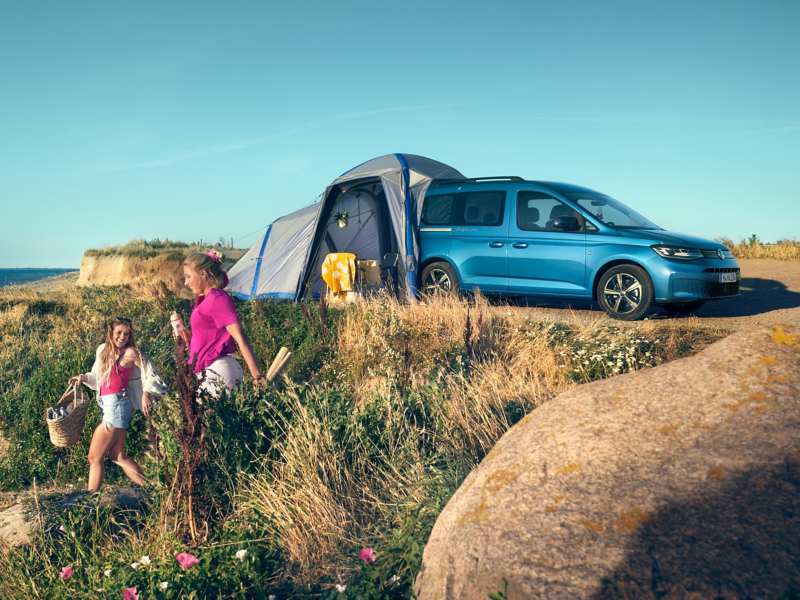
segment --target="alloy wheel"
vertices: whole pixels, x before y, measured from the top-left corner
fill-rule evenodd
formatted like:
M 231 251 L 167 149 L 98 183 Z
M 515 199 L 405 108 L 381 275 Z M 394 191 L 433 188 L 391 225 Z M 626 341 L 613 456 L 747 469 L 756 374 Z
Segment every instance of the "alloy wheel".
M 603 291 L 606 302 L 613 312 L 620 315 L 625 315 L 634 311 L 638 308 L 642 300 L 642 286 L 638 279 L 629 273 L 618 273 L 607 281 Z
M 441 269 L 432 269 L 427 275 L 423 283 L 423 290 L 425 294 L 446 293 L 450 293 L 452 289 L 452 282 L 448 273 Z

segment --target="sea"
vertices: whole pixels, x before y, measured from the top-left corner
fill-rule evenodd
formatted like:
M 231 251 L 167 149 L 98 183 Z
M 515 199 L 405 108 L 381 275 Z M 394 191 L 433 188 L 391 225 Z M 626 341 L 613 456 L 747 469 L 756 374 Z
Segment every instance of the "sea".
M 49 268 L 40 268 L 36 269 L 20 268 L 14 269 L 0 269 L 0 287 L 28 284 L 39 280 L 63 274 L 73 271 L 77 271 L 79 269 Z

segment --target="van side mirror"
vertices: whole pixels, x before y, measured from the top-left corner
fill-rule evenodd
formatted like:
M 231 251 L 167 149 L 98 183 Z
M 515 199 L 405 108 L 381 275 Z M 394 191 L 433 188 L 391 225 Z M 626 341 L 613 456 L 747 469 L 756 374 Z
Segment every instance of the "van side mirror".
M 553 224 L 554 228 L 560 229 L 568 231 L 572 230 L 576 230 L 580 228 L 578 221 L 575 217 L 571 216 L 559 216 L 554 219 Z

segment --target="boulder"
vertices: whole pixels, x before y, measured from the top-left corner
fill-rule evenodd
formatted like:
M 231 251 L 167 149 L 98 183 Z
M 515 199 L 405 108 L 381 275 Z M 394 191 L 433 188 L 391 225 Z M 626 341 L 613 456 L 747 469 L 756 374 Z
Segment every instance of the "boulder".
M 463 483 L 438 518 L 423 555 L 424 570 L 416 581 L 419 600 L 481 599 L 501 590 L 505 578 L 508 598 L 786 598 L 800 592 L 800 327 L 765 326 L 730 335 L 697 355 L 651 369 L 581 386 L 539 407 L 511 429 Z

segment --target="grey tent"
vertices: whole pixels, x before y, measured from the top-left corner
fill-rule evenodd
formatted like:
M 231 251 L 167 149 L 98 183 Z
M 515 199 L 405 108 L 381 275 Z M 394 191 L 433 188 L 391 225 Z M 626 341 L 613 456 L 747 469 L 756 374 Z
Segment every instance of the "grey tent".
M 416 288 L 419 259 L 419 240 L 418 229 L 424 195 L 433 180 L 465 179 L 460 172 L 444 164 L 424 157 L 408 154 L 390 154 L 366 162 L 345 173 L 330 184 L 318 203 L 279 218 L 269 226 L 264 234 L 229 272 L 230 286 L 235 295 L 244 298 L 265 298 L 302 300 L 305 296 L 322 294 L 321 266 L 327 253 L 346 252 L 356 254 L 359 260 L 380 260 L 387 255 L 398 254 L 397 276 L 398 284 L 405 296 L 412 299 Z M 348 212 L 348 224 L 343 229 L 337 226 L 335 217 L 344 211 Z

